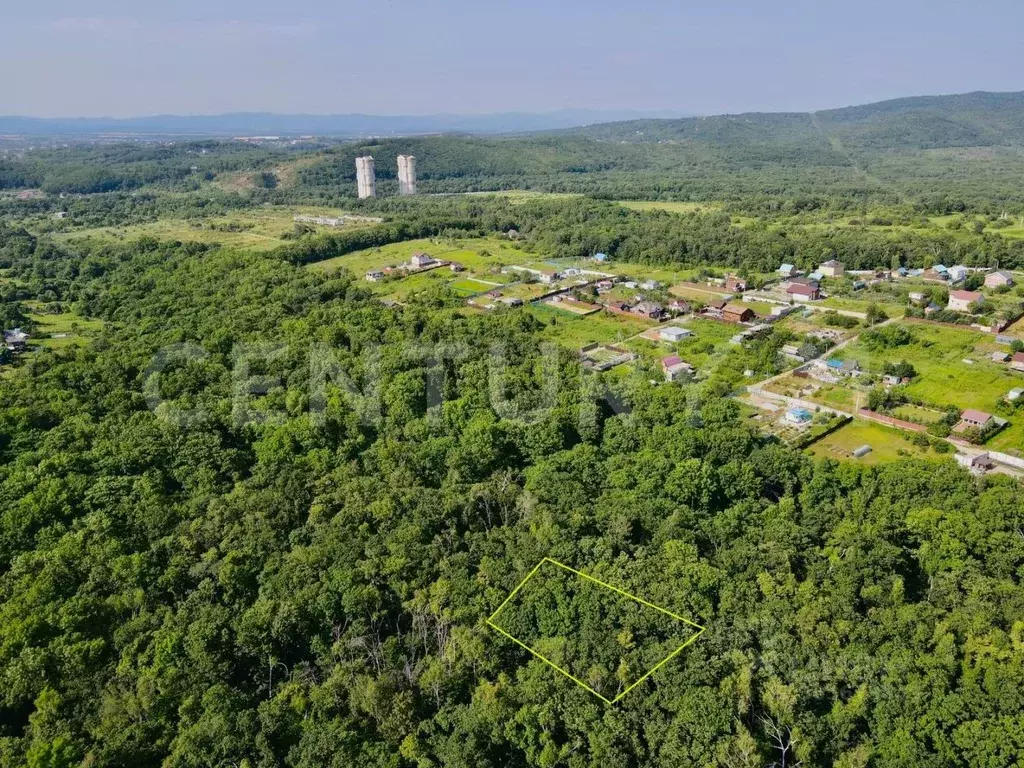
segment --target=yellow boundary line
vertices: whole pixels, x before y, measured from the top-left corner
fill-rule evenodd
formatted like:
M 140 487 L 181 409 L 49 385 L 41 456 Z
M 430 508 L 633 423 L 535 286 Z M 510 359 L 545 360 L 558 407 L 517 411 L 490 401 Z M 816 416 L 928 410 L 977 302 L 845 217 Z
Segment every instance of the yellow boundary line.
M 549 557 L 545 557 L 528 573 L 491 615 L 486 619 L 486 623 L 500 633 L 563 675 L 608 704 L 614 704 L 639 685 L 698 638 L 707 628 L 702 626 L 623 590 L 563 564 Z M 576 677 L 506 631 L 495 623 L 494 619 L 501 612 L 523 587 L 537 572 L 544 563 L 549 563 L 660 612 L 699 630 L 651 669 L 614 698 L 610 700 Z

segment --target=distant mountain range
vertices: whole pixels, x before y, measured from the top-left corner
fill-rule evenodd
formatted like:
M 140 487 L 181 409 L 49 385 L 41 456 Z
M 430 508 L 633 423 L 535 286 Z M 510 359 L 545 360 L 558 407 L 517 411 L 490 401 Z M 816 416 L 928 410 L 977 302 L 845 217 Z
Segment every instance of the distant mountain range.
M 761 147 L 766 146 L 800 148 L 820 145 L 837 151 L 864 150 L 932 149 L 956 147 L 1024 147 L 1024 92 L 999 93 L 975 92 L 961 95 L 913 97 L 811 113 L 752 113 L 664 120 L 644 119 L 608 123 L 577 128 L 569 132 L 609 141 L 694 143 L 730 147 Z
M 106 134 L 213 137 L 270 135 L 286 137 L 305 135 L 347 138 L 454 133 L 490 134 L 535 132 L 619 121 L 659 118 L 680 118 L 684 113 L 667 111 L 597 110 L 568 109 L 545 113 L 512 112 L 476 115 L 449 114 L 390 116 L 358 114 L 326 115 L 289 115 L 266 113 L 242 113 L 188 116 L 170 115 L 130 118 L 42 118 L 11 116 L 0 116 L 0 134 L 39 136 L 94 136 Z

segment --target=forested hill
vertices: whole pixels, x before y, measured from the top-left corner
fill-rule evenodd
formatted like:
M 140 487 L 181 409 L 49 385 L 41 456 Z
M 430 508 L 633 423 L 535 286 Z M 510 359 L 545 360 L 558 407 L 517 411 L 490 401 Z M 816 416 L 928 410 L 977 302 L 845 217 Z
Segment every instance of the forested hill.
M 929 149 L 951 147 L 1024 147 L 1024 92 L 1006 93 L 975 92 L 961 95 L 906 98 L 812 113 L 753 113 L 668 120 L 640 120 L 592 125 L 574 131 L 594 138 L 644 142 L 699 142 L 726 147 L 743 147 L 751 144 L 798 145 L 817 150 L 823 141 L 838 140 L 846 150 L 911 149 Z

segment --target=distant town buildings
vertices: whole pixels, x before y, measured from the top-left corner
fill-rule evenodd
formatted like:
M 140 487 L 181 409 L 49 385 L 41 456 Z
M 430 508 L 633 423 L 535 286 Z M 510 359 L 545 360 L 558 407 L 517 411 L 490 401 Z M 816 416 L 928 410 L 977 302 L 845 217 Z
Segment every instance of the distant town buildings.
M 416 160 L 414 156 L 410 155 L 400 155 L 397 157 L 398 169 L 399 195 L 412 195 L 416 194 Z
M 358 198 L 362 199 L 376 197 L 376 190 L 374 160 L 372 156 L 364 156 L 356 158 L 357 184 L 357 190 Z

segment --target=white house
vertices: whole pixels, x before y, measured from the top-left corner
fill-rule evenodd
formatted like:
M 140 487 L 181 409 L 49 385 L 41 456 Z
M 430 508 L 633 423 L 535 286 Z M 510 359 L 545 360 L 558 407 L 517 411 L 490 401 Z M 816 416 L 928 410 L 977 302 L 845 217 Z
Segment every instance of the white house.
M 960 290 L 950 292 L 947 309 L 960 312 L 969 312 L 974 309 L 977 304 L 983 300 L 983 295 L 979 292 Z
M 675 326 L 670 326 L 660 329 L 659 334 L 661 340 L 672 342 L 678 342 L 692 335 L 692 331 L 688 329 Z
M 794 408 L 787 411 L 785 418 L 787 422 L 798 425 L 805 425 L 811 422 L 814 416 L 808 410 L 801 408 Z
M 951 282 L 955 283 L 963 281 L 967 276 L 969 272 L 968 267 L 961 265 L 956 265 L 948 269 L 947 273 Z

